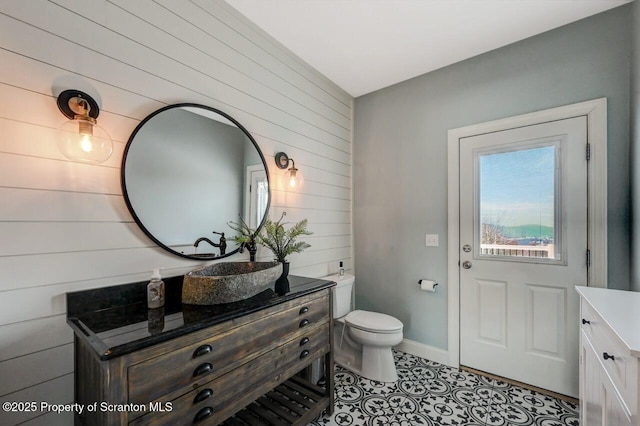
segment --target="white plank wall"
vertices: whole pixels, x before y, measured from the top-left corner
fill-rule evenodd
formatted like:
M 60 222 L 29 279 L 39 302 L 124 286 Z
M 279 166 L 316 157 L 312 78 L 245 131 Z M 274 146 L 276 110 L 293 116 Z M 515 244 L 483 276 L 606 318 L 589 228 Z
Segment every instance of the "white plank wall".
M 1 0 L 0 5 L 0 265 L 0 401 L 73 402 L 72 330 L 66 325 L 65 292 L 146 280 L 154 267 L 165 267 L 168 275 L 181 275 L 201 263 L 168 255 L 141 232 L 126 209 L 120 186 L 120 161 L 130 133 L 145 116 L 164 105 L 180 102 L 196 102 L 223 110 L 241 122 L 254 136 L 268 161 L 272 184 L 271 216 L 276 219 L 285 210 L 290 223 L 306 218 L 314 235 L 307 238 L 312 248 L 291 258 L 293 274 L 320 277 L 337 271 L 339 260 L 352 269 L 351 179 L 352 97 L 280 45 L 221 0 L 27 0 Z M 114 138 L 115 153 L 104 165 L 88 165 L 67 161 L 55 147 L 55 130 L 65 120 L 56 107 L 56 95 L 66 89 L 80 89 L 93 95 L 102 107 L 99 122 Z M 72 416 L 38 412 L 8 413 L 0 410 L 0 424 L 61 425 L 72 423 Z M 280 150 L 289 153 L 304 176 L 304 185 L 292 192 L 284 186 L 283 172 L 275 167 L 273 155 Z M 269 251 L 260 249 L 258 258 L 271 259 Z M 243 260 L 247 255 L 238 255 L 230 260 Z

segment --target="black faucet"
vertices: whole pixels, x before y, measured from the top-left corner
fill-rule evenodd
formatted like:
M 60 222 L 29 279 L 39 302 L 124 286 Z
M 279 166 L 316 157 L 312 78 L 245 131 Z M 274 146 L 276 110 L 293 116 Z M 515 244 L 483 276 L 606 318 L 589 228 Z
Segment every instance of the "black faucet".
M 224 255 L 226 251 L 227 244 L 226 242 L 225 233 L 224 232 L 220 233 L 220 232 L 213 231 L 214 235 L 215 234 L 221 235 L 218 245 L 209 239 L 204 237 L 199 238 L 195 241 L 194 246 L 194 247 L 198 247 L 199 243 L 203 241 L 204 241 L 215 247 L 220 249 L 220 256 Z
M 250 262 L 255 262 L 256 255 L 257 249 L 257 245 L 255 241 L 255 237 L 254 235 L 250 235 L 249 237 L 249 241 L 244 242 L 240 244 L 239 251 L 239 253 L 243 253 L 245 247 L 246 247 L 250 254 Z

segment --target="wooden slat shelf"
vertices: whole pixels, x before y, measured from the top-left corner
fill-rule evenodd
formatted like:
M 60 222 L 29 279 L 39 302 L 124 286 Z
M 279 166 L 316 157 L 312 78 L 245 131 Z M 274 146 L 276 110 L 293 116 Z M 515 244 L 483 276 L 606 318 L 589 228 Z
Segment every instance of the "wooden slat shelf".
M 325 389 L 311 384 L 301 378 L 294 376 L 251 404 L 231 418 L 226 420 L 222 425 L 231 426 L 273 426 L 306 425 L 320 414 L 324 408 L 329 407 L 330 399 Z

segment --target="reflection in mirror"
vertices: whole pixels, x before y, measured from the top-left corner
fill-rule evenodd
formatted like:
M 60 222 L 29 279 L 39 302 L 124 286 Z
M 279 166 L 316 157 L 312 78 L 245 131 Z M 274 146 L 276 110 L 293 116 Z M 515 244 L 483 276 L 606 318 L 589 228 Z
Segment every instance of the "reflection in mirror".
M 126 202 L 134 218 L 143 231 L 162 247 L 180 256 L 198 259 L 209 259 L 233 254 L 238 248 L 232 240 L 233 233 L 226 223 L 237 220 L 240 215 L 254 229 L 260 227 L 269 208 L 269 192 L 267 168 L 263 156 L 250 134 L 233 118 L 212 108 L 193 104 L 180 104 L 167 107 L 153 113 L 138 126 L 130 138 L 123 158 L 122 183 Z

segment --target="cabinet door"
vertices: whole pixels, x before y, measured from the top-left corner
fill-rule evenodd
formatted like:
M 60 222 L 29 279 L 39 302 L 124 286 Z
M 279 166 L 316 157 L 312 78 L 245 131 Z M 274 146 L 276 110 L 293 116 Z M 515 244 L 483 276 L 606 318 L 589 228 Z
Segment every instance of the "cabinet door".
M 611 381 L 605 375 L 605 371 L 600 372 L 604 377 L 603 381 L 604 399 L 603 426 L 628 426 L 632 425 L 632 422 L 626 408 L 617 393 Z
M 581 339 L 581 365 L 580 378 L 582 399 L 580 406 L 581 415 L 580 426 L 602 426 L 603 422 L 603 396 L 602 373 L 600 364 L 587 338 L 583 335 Z
M 581 394 L 581 426 L 629 426 L 633 424 L 626 407 L 620 398 L 613 384 L 608 377 L 587 337 L 583 335 L 581 347 L 582 363 L 580 372 Z

